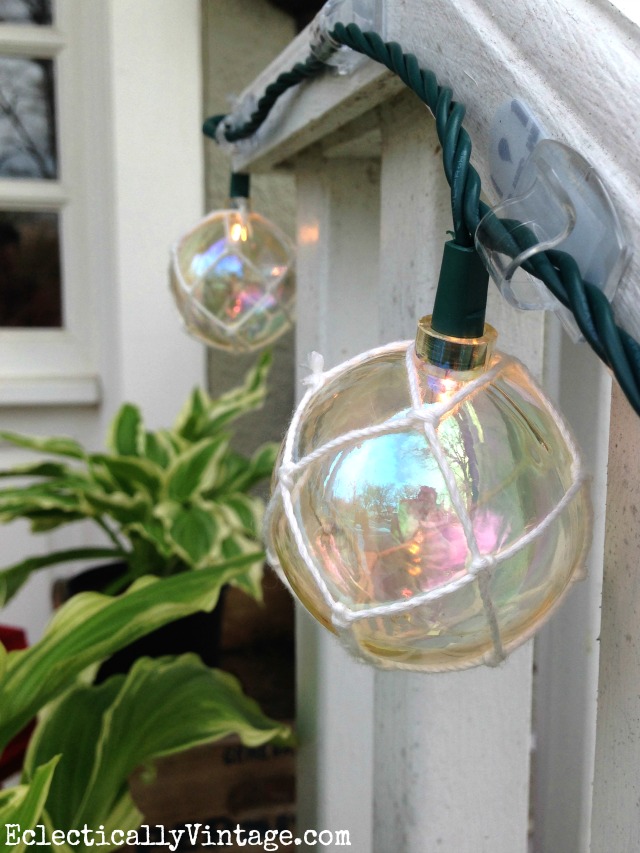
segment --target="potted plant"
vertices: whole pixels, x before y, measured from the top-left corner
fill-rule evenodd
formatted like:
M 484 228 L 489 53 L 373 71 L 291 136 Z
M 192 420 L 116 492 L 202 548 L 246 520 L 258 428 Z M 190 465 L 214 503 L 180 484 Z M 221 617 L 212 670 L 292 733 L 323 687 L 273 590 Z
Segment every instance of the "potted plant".
M 171 429 L 147 430 L 139 408 L 129 403 L 122 406 L 111 423 L 105 452 L 92 453 L 68 437 L 39 438 L 0 431 L 0 439 L 38 453 L 39 460 L 0 471 L 2 479 L 20 478 L 21 484 L 0 489 L 0 524 L 26 518 L 36 534 L 81 521 L 91 521 L 100 537 L 95 547 L 67 549 L 30 558 L 0 571 L 0 606 L 8 601 L 35 570 L 76 560 L 110 560 L 91 575 L 70 583 L 72 591 L 93 588 L 109 593 L 119 592 L 144 574 L 165 577 L 214 566 L 227 559 L 258 552 L 263 502 L 248 491 L 271 474 L 277 447 L 271 443 L 261 446 L 249 459 L 230 448 L 229 425 L 240 416 L 259 407 L 265 398 L 270 355 L 265 353 L 247 375 L 242 385 L 215 399 L 200 388 L 193 390 Z M 232 580 L 251 595 L 259 597 L 263 556 L 259 556 Z M 166 636 L 154 638 L 159 653 L 189 650 L 166 646 Z M 140 654 L 152 653 L 148 644 L 130 652 L 128 664 Z M 211 653 L 214 642 L 200 651 L 210 665 L 216 662 Z M 215 633 L 215 626 L 206 629 L 210 639 Z M 188 634 L 188 626 L 180 626 L 181 636 Z M 197 625 L 193 633 L 201 633 L 203 625 Z
M 196 655 L 138 659 L 127 674 L 114 675 L 97 684 L 96 669 L 107 658 L 158 629 L 197 612 L 210 612 L 217 606 L 221 591 L 229 582 L 259 597 L 259 579 L 264 558 L 258 539 L 263 503 L 247 491 L 271 473 L 276 446 L 266 445 L 247 458 L 230 449 L 227 427 L 235 418 L 259 406 L 264 398 L 269 356 L 264 356 L 247 376 L 242 386 L 214 400 L 199 388 L 192 393 L 172 428 L 147 431 L 138 408 L 126 403 L 113 420 L 105 453 L 90 453 L 69 438 L 36 438 L 2 432 L 3 439 L 45 457 L 0 473 L 6 479 L 18 477 L 30 484 L 0 489 L 0 522 L 26 517 L 35 534 L 83 520 L 93 521 L 102 538 L 95 547 L 72 549 L 27 559 L 0 572 L 0 602 L 10 599 L 33 571 L 72 560 L 107 558 L 125 564 L 111 571 L 104 592 L 79 592 L 59 607 L 41 639 L 30 648 L 9 651 L 0 643 L 0 752 L 34 717 L 38 719 L 25 759 L 21 784 L 0 792 L 0 822 L 24 829 L 43 824 L 48 842 L 56 831 L 73 830 L 85 825 L 135 834 L 141 815 L 128 792 L 127 777 L 137 765 L 235 732 L 246 746 L 291 742 L 290 728 L 266 717 L 230 675 L 204 665 Z M 11 845 L 11 850 L 23 850 L 23 842 Z
M 28 749 L 21 784 L 0 792 L 0 821 L 13 836 L 2 839 L 14 850 L 24 850 L 17 833 L 38 826 L 47 844 L 58 830 L 56 846 L 69 851 L 60 834 L 86 826 L 109 834 L 118 829 L 117 843 L 133 842 L 142 816 L 129 793 L 127 778 L 134 768 L 151 760 L 235 733 L 245 745 L 256 746 L 271 741 L 286 745 L 292 740 L 289 727 L 267 718 L 230 675 L 205 666 L 195 655 L 156 659 L 140 658 L 127 675 L 114 675 L 98 686 L 90 681 L 97 662 L 150 630 L 187 613 L 214 608 L 221 586 L 243 571 L 255 555 L 250 554 L 183 576 L 140 578 L 118 597 L 90 592 L 78 594 L 58 610 L 40 641 L 30 648 L 8 651 L 0 644 L 0 750 L 38 713 L 38 721 Z

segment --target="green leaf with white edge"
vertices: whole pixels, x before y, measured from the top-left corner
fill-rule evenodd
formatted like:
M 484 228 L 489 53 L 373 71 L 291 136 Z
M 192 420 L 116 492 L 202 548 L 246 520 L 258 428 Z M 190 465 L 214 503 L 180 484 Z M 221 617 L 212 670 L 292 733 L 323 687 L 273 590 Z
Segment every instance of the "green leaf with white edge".
M 117 412 L 110 426 L 107 439 L 107 445 L 114 453 L 125 456 L 139 456 L 144 443 L 144 428 L 142 416 L 139 408 L 131 403 L 125 403 Z
M 76 441 L 67 437 L 37 437 L 29 436 L 7 431 L 0 431 L 0 439 L 17 446 L 44 453 L 78 459 L 84 459 L 86 455 L 84 448 Z
M 136 522 L 141 522 L 148 518 L 152 510 L 153 503 L 149 494 L 145 492 L 139 492 L 132 496 L 120 492 L 110 493 L 95 491 L 84 496 L 85 515 L 94 516 L 108 515 L 125 528 Z
M 0 680 L 4 673 L 6 668 L 7 658 L 8 653 L 4 645 L 0 641 Z
M 206 667 L 196 655 L 189 654 L 173 659 L 139 659 L 119 687 L 118 694 L 108 708 L 99 707 L 102 725 L 92 755 L 94 762 L 90 778 L 86 779 L 86 766 L 72 740 L 63 732 L 72 714 L 75 726 L 82 726 L 92 712 L 90 699 L 80 703 L 78 712 L 73 699 L 81 693 L 90 693 L 93 688 L 75 688 L 44 722 L 42 730 L 37 732 L 34 756 L 39 761 L 59 748 L 58 738 L 64 738 L 65 752 L 56 789 L 56 800 L 48 803 L 47 808 L 56 826 L 96 826 L 109 820 L 111 810 L 120 799 L 127 779 L 134 769 L 157 758 L 218 740 L 235 732 L 246 746 L 255 747 L 274 740 L 284 745 L 291 742 L 290 727 L 266 717 L 257 704 L 243 693 L 237 680 L 226 673 Z M 82 787 L 70 779 L 75 802 L 64 801 L 68 775 L 75 774 L 76 754 L 80 763 L 84 792 L 79 803 L 75 796 Z
M 192 442 L 197 441 L 202 437 L 200 433 L 208 412 L 213 403 L 212 399 L 205 390 L 200 387 L 194 388 L 182 409 L 178 415 L 174 427 L 174 431 L 188 441 Z
M 168 499 L 179 502 L 185 502 L 197 495 L 213 487 L 217 480 L 220 468 L 220 461 L 227 449 L 228 441 L 225 435 L 199 442 L 177 457 L 168 469 L 165 487 L 165 494 Z
M 144 446 L 143 453 L 144 457 L 155 464 L 160 468 L 165 469 L 176 454 L 176 450 L 174 446 L 167 436 L 165 432 L 159 430 L 156 432 L 146 432 L 144 439 Z
M 231 583 L 258 601 L 262 601 L 262 582 L 264 562 L 264 554 L 255 557 L 248 565 L 245 571 L 234 578 Z M 255 552 L 256 545 L 255 541 L 240 534 L 236 534 L 226 538 L 222 544 L 222 554 L 225 559 L 239 558 L 241 554 L 248 555 Z
M 231 463 L 225 473 L 224 478 L 219 488 L 228 491 L 246 491 L 254 485 L 267 479 L 271 476 L 280 447 L 276 443 L 270 442 L 260 446 L 249 460 L 237 455 L 236 459 L 229 459 Z
M 34 476 L 48 478 L 63 478 L 73 473 L 73 469 L 63 463 L 48 460 L 43 462 L 28 463 L 7 469 L 0 470 L 0 478 L 6 478 L 16 476 L 22 477 L 27 476 Z
M 31 485 L 0 490 L 0 510 L 11 510 L 22 507 L 45 508 L 49 506 L 67 508 L 77 507 L 80 499 L 78 493 L 90 487 L 87 482 L 74 478 L 65 478 L 55 483 L 51 482 L 35 483 Z
M 206 415 L 200 418 L 201 423 L 195 427 L 193 420 L 189 421 L 187 408 L 181 412 L 174 426 L 175 432 L 192 441 L 216 435 L 224 426 L 239 417 L 262 406 L 267 393 L 266 380 L 272 360 L 271 353 L 267 351 L 260 356 L 257 362 L 246 375 L 243 384 L 232 389 L 216 399 L 209 399 Z
M 17 836 L 10 834 L 10 825 L 17 825 L 16 832 L 21 836 L 25 829 L 33 829 L 41 819 L 58 760 L 58 756 L 54 755 L 47 763 L 34 769 L 30 783 L 22 784 L 0 791 L 0 825 L 4 830 L 0 837 L 0 851 L 11 851 L 11 853 L 24 853 L 27 846 L 23 843 L 11 843 Z
M 31 737 L 25 758 L 23 770 L 23 780 L 30 780 L 36 768 L 57 754 L 61 755 L 59 764 L 47 798 L 46 809 L 54 827 L 60 829 L 76 828 L 83 825 L 74 822 L 76 814 L 92 776 L 96 760 L 96 747 L 102 735 L 103 714 L 113 703 L 125 679 L 125 675 L 116 675 L 100 685 L 81 684 L 73 687 L 57 700 L 46 707 L 40 716 L 37 726 Z M 120 784 L 126 786 L 126 779 Z
M 41 512 L 36 511 L 28 513 L 25 517 L 29 520 L 31 533 L 39 533 L 48 532 L 61 526 L 85 519 L 86 515 L 80 512 L 49 510 Z
M 241 531 L 252 537 L 259 537 L 261 530 L 264 513 L 264 503 L 261 499 L 241 493 L 234 493 L 218 497 L 217 504 L 220 511 L 222 511 L 232 530 Z
M 96 454 L 91 457 L 92 466 L 94 470 L 101 467 L 107 472 L 112 482 L 112 487 L 106 491 L 121 491 L 132 496 L 142 490 L 155 499 L 158 495 L 163 482 L 163 471 L 156 465 L 147 459 L 131 457 L 114 457 L 106 455 Z
M 265 351 L 252 369 L 248 372 L 242 385 L 229 391 L 213 401 L 205 424 L 201 431 L 202 437 L 215 435 L 221 428 L 242 415 L 260 408 L 263 404 L 267 393 L 266 380 L 272 361 L 272 357 L 270 351 Z
M 210 611 L 217 602 L 221 587 L 242 573 L 256 559 L 255 555 L 247 555 L 209 568 L 159 579 L 146 576 L 139 580 L 123 594 L 115 598 L 95 593 L 80 593 L 71 599 L 56 612 L 42 638 L 28 649 L 13 651 L 8 654 L 6 669 L 0 682 L 0 694 L 3 698 L 0 714 L 0 749 L 44 706 L 64 691 L 87 666 L 108 656 L 138 638 L 167 623 L 200 610 Z
M 193 567 L 199 567 L 202 562 L 213 550 L 220 537 L 220 530 L 213 516 L 204 509 L 194 504 L 183 509 L 175 518 L 169 530 L 170 539 L 179 555 Z
M 172 545 L 164 525 L 160 519 L 152 518 L 148 518 L 143 521 L 130 524 L 127 529 L 128 536 L 134 541 L 136 537 L 140 537 L 153 546 L 154 550 L 165 557 L 169 557 L 172 553 Z
M 123 553 L 115 548 L 79 548 L 47 553 L 24 560 L 0 571 L 0 606 L 5 606 L 19 590 L 33 572 L 56 565 L 82 560 L 89 560 L 111 558 L 122 559 Z

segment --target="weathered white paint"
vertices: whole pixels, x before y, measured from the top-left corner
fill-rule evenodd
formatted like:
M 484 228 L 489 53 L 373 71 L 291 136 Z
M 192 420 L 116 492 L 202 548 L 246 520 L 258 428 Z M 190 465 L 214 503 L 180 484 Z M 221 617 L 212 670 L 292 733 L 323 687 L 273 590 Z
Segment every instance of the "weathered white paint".
M 616 386 L 612 399 L 605 551 L 600 648 L 600 671 L 591 853 L 609 853 L 614 850 L 633 852 L 640 847 L 640 675 L 640 574 L 638 570 L 638 555 L 640 551 L 640 453 L 640 422 Z
M 390 674 L 376 675 L 374 723 L 375 830 L 372 850 L 524 851 L 528 825 L 527 803 L 531 690 L 535 688 L 533 821 L 535 849 L 541 853 L 578 853 L 635 850 L 640 842 L 640 811 L 636 786 L 640 724 L 636 708 L 640 682 L 636 649 L 637 622 L 635 586 L 637 559 L 633 517 L 637 475 L 637 422 L 618 393 L 612 412 L 612 463 L 608 489 L 616 491 L 607 508 L 607 555 L 602 640 L 598 645 L 609 403 L 609 378 L 590 355 L 561 339 L 554 318 L 544 328 L 539 317 L 513 314 L 493 295 L 488 319 L 501 330 L 501 346 L 520 355 L 538 376 L 546 375 L 573 423 L 593 472 L 595 513 L 590 578 L 555 617 L 539 643 L 536 679 L 531 678 L 531 645 L 521 649 L 503 669 L 424 679 Z M 640 81 L 639 30 L 606 0 L 529 0 L 518 5 L 501 0 L 453 0 L 435 5 L 405 0 L 387 5 L 387 36 L 415 53 L 468 108 L 466 124 L 474 142 L 474 162 L 488 188 L 487 152 L 488 132 L 497 106 L 513 96 L 525 100 L 553 137 L 569 143 L 593 163 L 611 188 L 632 244 L 638 236 L 638 119 L 633 109 Z M 437 180 L 421 172 L 435 144 L 419 146 L 410 107 L 394 99 L 398 91 L 388 74 L 368 65 L 347 80 L 328 76 L 290 94 L 254 150 L 237 153 L 235 164 L 259 170 L 293 163 L 303 151 L 306 171 L 314 160 L 320 169 L 331 156 L 382 156 L 380 342 L 408 335 L 417 315 L 428 308 L 429 284 L 423 270 L 431 265 L 442 230 Z M 301 304 L 299 342 L 303 349 L 322 341 L 336 349 L 350 330 L 325 318 L 322 275 L 307 301 Z M 638 258 L 628 269 L 614 304 L 620 324 L 639 337 Z M 250 88 L 258 95 L 265 83 L 308 52 L 302 36 Z M 317 765 L 316 785 L 330 798 L 332 781 L 325 766 Z M 309 213 L 320 198 L 301 183 L 300 205 Z M 324 731 L 324 705 L 317 704 L 316 730 Z M 346 692 L 334 699 L 347 713 L 351 699 Z M 329 656 L 321 654 L 312 665 L 324 673 Z M 342 294 L 334 317 L 344 315 L 348 294 Z M 316 269 L 329 263 L 322 243 Z M 425 208 L 436 209 L 435 222 L 425 222 Z M 601 696 L 596 725 L 596 690 Z
M 496 671 L 479 670 L 436 677 L 401 673 L 376 674 L 375 810 L 374 853 L 395 849 L 414 853 L 435 850 L 475 853 L 480 849 L 500 853 L 526 852 L 529 777 L 531 661 L 531 643 Z M 413 337 L 418 318 L 431 310 L 446 231 L 450 222 L 449 191 L 439 162 L 436 129 L 415 97 L 409 95 L 394 99 L 382 112 L 381 266 L 380 287 L 380 341 Z M 501 329 L 510 312 L 498 302 L 489 320 Z M 540 332 L 533 326 L 528 339 Z
M 581 853 L 589 849 L 594 771 L 599 658 L 600 616 L 607 485 L 607 451 L 611 397 L 611 378 L 596 356 L 582 347 L 576 347 L 561 330 L 557 321 L 549 323 L 545 377 L 548 390 L 561 405 L 582 449 L 584 461 L 592 478 L 593 522 L 593 542 L 586 568 L 587 576 L 572 592 L 563 606 L 561 614 L 545 626 L 536 640 L 536 669 L 533 718 L 535 743 L 532 799 L 534 805 L 536 850 Z
M 489 197 L 491 193 L 487 164 L 488 135 L 497 107 L 513 97 L 524 100 L 554 138 L 567 142 L 590 160 L 604 178 L 615 199 L 633 246 L 638 234 L 636 203 L 640 188 L 640 161 L 637 120 L 625 105 L 634 104 L 640 84 L 639 29 L 606 0 L 549 0 L 543 4 L 536 0 L 515 4 L 506 0 L 453 0 L 435 5 L 405 0 L 386 4 L 386 39 L 398 41 L 406 51 L 415 53 L 421 64 L 434 70 L 441 85 L 449 85 L 467 109 L 465 124 L 472 136 L 475 162 Z M 236 165 L 251 164 L 251 169 L 269 168 L 397 91 L 397 81 L 379 66 L 367 63 L 347 78 L 329 76 L 313 83 L 313 96 L 305 97 L 304 86 L 282 98 L 283 104 L 263 128 L 259 149 L 237 154 Z M 634 258 L 615 301 L 619 323 L 632 333 L 640 329 L 640 308 L 634 294 L 640 263 Z M 308 36 L 302 34 L 248 89 L 258 95 L 269 80 L 308 54 Z
M 102 448 L 107 424 L 124 398 L 139 404 L 152 427 L 171 422 L 192 386 L 204 380 L 204 351 L 181 331 L 167 287 L 168 246 L 202 214 L 203 175 L 200 139 L 196 131 L 201 119 L 200 60 L 200 17 L 198 0 L 142 0 L 133 4 L 125 0 L 97 3 L 60 0 L 56 3 L 64 43 L 72 44 L 73 61 L 63 73 L 77 80 L 76 100 L 61 86 L 61 111 L 68 121 L 62 128 L 63 157 L 76 178 L 66 189 L 72 208 L 65 237 L 65 254 L 72 278 L 83 291 L 80 309 L 92 314 L 91 347 L 94 377 L 99 376 L 103 405 L 68 406 L 78 399 L 61 397 L 55 406 L 47 389 L 46 407 L 26 407 L 15 382 L 11 387 L 12 406 L 2 410 L 2 428 L 39 434 L 68 434 L 96 449 Z M 22 526 L 2 529 L 3 565 L 42 550 L 95 543 L 94 535 L 81 526 L 33 539 Z M 50 613 L 49 594 L 51 576 L 44 573 L 1 615 L 4 622 L 27 625 L 32 640 L 36 638 Z M 22 458 L 20 453 L 1 447 L 0 464 L 8 465 Z M 33 367 L 28 348 L 24 356 L 27 372 Z M 72 304 L 71 324 L 80 322 Z
M 307 375 L 302 354 L 314 350 L 324 353 L 328 368 L 374 344 L 377 338 L 377 305 L 379 210 L 379 164 L 366 160 L 334 160 L 325 163 L 316 160 L 301 165 L 298 174 L 299 211 L 298 216 L 298 284 L 304 308 L 300 313 L 297 331 L 299 381 Z M 330 827 L 350 830 L 353 845 L 362 850 L 371 850 L 373 791 L 373 737 L 374 673 L 350 659 L 334 638 L 319 629 L 304 613 L 299 613 L 297 658 L 299 755 L 298 827 Z

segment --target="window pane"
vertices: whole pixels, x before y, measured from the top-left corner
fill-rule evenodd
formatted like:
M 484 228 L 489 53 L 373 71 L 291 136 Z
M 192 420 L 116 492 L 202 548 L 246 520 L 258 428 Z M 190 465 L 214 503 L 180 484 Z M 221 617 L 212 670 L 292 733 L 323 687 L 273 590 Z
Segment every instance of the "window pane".
M 20 57 L 0 56 L 0 177 L 15 177 L 52 179 L 57 177 L 54 89 L 54 68 L 52 59 L 31 59 Z
M 52 24 L 52 4 L 51 0 L 0 0 L 0 22 L 6 22 L 26 24 L 44 25 L 48 25 Z
M 0 327 L 62 327 L 62 308 L 60 258 L 59 217 L 57 213 L 0 211 Z

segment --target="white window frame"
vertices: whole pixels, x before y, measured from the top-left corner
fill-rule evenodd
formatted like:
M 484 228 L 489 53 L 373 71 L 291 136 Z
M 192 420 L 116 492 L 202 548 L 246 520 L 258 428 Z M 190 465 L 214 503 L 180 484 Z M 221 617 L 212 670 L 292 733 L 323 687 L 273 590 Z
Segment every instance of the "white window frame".
M 61 255 L 61 282 L 63 305 L 63 328 L 24 329 L 0 328 L 0 406 L 96 404 L 100 399 L 100 384 L 97 368 L 97 346 L 89 258 L 90 244 L 87 225 L 86 194 L 81 191 L 84 183 L 83 134 L 86 124 L 83 120 L 83 76 L 81 72 L 81 3 L 77 0 L 66 0 L 65 4 L 54 2 L 53 26 L 0 24 L 0 54 L 53 59 L 55 66 L 55 96 L 58 173 L 55 180 L 0 178 L 0 209 L 21 211 L 36 210 L 58 212 Z

